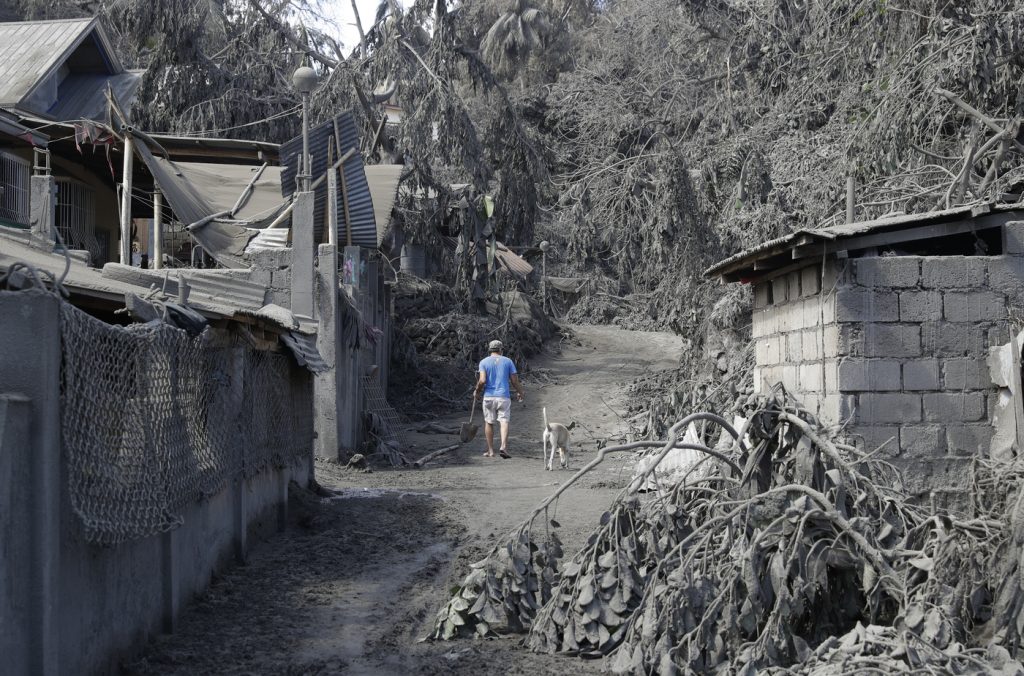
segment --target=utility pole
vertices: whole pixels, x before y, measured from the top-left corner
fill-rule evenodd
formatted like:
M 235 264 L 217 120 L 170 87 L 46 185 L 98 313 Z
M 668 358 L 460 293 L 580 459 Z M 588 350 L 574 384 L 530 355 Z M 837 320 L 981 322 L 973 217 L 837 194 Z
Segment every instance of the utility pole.
M 131 127 L 123 127 L 124 133 L 124 151 L 122 181 L 120 236 L 120 263 L 124 265 L 131 265 L 132 260 L 131 253 L 131 214 L 134 147 Z

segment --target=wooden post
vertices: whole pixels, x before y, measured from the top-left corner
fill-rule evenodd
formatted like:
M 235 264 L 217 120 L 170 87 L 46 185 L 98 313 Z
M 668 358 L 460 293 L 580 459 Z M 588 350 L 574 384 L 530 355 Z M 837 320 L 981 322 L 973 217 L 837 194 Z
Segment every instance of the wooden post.
M 162 209 L 162 193 L 158 186 L 153 192 L 154 212 L 154 221 L 153 234 L 154 240 L 152 249 L 153 255 L 153 269 L 162 269 L 162 254 L 163 232 Z
M 120 264 L 131 265 L 131 202 L 133 162 L 134 149 L 131 133 L 126 133 L 124 139 L 124 151 L 122 181 L 121 219 L 120 228 L 121 237 L 120 252 Z

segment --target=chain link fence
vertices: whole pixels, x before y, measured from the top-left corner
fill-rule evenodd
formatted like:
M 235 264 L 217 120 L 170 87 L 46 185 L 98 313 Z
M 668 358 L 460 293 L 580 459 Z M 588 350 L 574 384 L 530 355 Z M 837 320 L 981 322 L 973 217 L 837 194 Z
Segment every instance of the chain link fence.
M 114 326 L 101 321 L 65 302 L 61 308 L 62 368 L 61 419 L 71 505 L 89 542 L 111 545 L 167 531 L 183 523 L 182 511 L 191 503 L 218 492 L 236 477 L 250 477 L 269 467 L 284 467 L 312 453 L 311 381 L 285 355 L 254 350 L 243 343 L 214 338 L 210 329 L 195 337 L 166 324 L 155 323 Z

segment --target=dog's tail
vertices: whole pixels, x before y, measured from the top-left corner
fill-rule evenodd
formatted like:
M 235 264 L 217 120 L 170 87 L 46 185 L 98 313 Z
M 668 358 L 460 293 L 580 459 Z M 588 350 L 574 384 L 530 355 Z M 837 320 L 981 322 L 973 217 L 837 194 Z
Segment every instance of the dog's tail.
M 550 428 L 547 417 L 546 411 L 546 407 L 544 407 L 543 410 L 543 418 L 544 422 L 545 430 L 550 430 Z

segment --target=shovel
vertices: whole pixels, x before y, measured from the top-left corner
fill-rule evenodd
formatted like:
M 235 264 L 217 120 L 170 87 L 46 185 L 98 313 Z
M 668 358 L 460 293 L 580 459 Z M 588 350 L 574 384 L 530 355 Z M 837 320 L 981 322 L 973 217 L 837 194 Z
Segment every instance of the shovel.
M 460 442 L 465 443 L 474 439 L 478 431 L 478 427 L 472 424 L 477 398 L 475 392 L 474 394 L 469 422 L 461 424 L 460 433 Z

